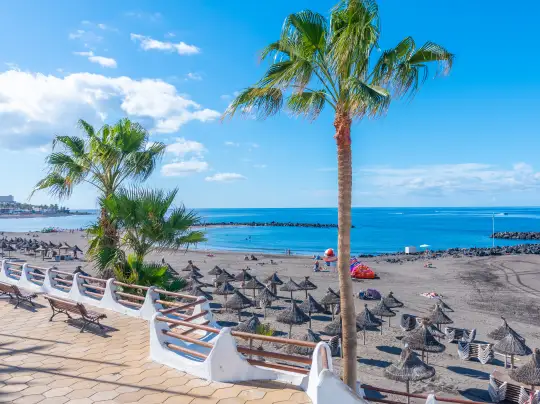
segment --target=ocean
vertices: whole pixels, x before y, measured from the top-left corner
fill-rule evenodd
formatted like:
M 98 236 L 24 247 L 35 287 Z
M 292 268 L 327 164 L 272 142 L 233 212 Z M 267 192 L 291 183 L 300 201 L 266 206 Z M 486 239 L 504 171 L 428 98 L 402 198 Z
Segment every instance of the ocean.
M 352 219 L 355 228 L 351 230 L 352 254 L 368 254 L 389 253 L 403 250 L 405 246 L 419 246 L 427 243 L 431 249 L 444 249 L 456 247 L 491 247 L 492 216 L 495 212 L 495 231 L 540 231 L 540 208 L 524 207 L 497 208 L 353 208 Z M 273 227 L 225 227 L 207 229 L 207 242 L 197 247 L 201 249 L 230 250 L 275 253 L 284 253 L 287 248 L 297 254 L 321 254 L 326 248 L 337 248 L 337 229 Z M 197 209 L 206 222 L 271 222 L 337 223 L 337 208 L 267 208 L 265 209 Z M 55 227 L 67 229 L 84 228 L 97 218 L 97 211 L 90 211 L 93 215 L 43 218 L 13 219 L 0 219 L 0 231 L 36 231 L 46 227 Z M 496 245 L 519 244 L 523 241 L 495 240 Z

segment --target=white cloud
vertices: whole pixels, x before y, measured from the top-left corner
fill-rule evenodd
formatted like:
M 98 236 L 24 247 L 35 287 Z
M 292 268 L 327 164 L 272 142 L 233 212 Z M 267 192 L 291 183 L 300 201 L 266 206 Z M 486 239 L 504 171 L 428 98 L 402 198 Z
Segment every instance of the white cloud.
M 263 169 L 268 167 L 267 166 L 266 164 L 265 164 L 256 164 L 252 166 L 255 168 Z
M 191 174 L 204 172 L 208 170 L 209 166 L 207 162 L 195 159 L 190 159 L 192 160 L 175 162 L 163 165 L 161 169 L 161 174 L 164 176 L 187 176 Z
M 238 147 L 241 145 L 239 143 L 230 141 L 226 141 L 223 143 L 227 146 Z
M 225 101 L 229 101 L 230 100 L 234 97 L 236 97 L 240 94 L 239 93 L 238 91 L 235 91 L 231 94 L 224 94 L 220 96 L 221 99 Z
M 183 157 L 188 154 L 194 154 L 198 156 L 203 156 L 201 155 L 207 151 L 203 144 L 195 141 L 187 140 L 184 138 L 177 138 L 174 143 L 167 145 L 166 151 L 179 157 Z
M 76 55 L 87 57 L 90 62 L 99 64 L 103 67 L 113 68 L 117 68 L 117 63 L 115 59 L 101 56 L 93 55 L 95 54 L 91 51 L 85 51 L 81 52 L 74 52 L 75 56 Z
M 186 80 L 200 81 L 202 80 L 202 76 L 198 73 L 194 73 L 190 72 L 186 74 Z
M 172 32 L 169 32 L 165 34 L 165 38 L 172 38 L 176 36 L 176 34 Z
M 7 148 L 16 149 L 38 147 L 49 143 L 53 136 L 60 133 L 73 133 L 78 119 L 82 118 L 99 127 L 107 116 L 117 118 L 126 115 L 137 120 L 150 130 L 161 133 L 174 133 L 185 123 L 196 120 L 203 122 L 214 120 L 220 116 L 219 112 L 203 108 L 196 102 L 179 93 L 174 86 L 159 79 L 134 79 L 125 76 L 117 77 L 108 77 L 100 74 L 80 73 L 70 74 L 60 77 L 35 73 L 12 70 L 0 73 L 0 145 Z
M 91 44 L 99 42 L 103 40 L 103 37 L 94 33 L 93 31 L 89 31 L 81 29 L 76 30 L 76 31 L 69 33 L 68 38 L 74 40 L 79 40 L 85 43 L 85 45 Z
M 249 145 L 253 148 L 259 148 L 260 146 L 260 145 L 256 143 L 252 143 Z
M 417 166 L 409 168 L 375 167 L 362 169 L 358 172 L 362 177 L 361 181 L 368 183 L 379 189 L 402 194 L 417 194 L 435 196 L 443 196 L 458 193 L 528 191 L 540 189 L 540 172 L 535 171 L 528 163 L 517 163 L 510 169 L 506 169 L 493 165 L 473 163 L 465 163 L 463 164 L 448 164 Z
M 130 37 L 134 42 L 139 42 L 142 49 L 146 51 L 150 50 L 154 50 L 170 52 L 176 52 L 181 55 L 189 55 L 196 54 L 200 53 L 200 49 L 196 46 L 187 44 L 183 42 L 174 43 L 165 41 L 161 41 L 150 38 L 152 37 L 145 36 L 138 34 L 131 33 Z
M 212 182 L 231 182 L 239 180 L 244 180 L 248 179 L 244 176 L 240 174 L 236 173 L 217 173 L 217 174 L 205 178 L 205 181 Z

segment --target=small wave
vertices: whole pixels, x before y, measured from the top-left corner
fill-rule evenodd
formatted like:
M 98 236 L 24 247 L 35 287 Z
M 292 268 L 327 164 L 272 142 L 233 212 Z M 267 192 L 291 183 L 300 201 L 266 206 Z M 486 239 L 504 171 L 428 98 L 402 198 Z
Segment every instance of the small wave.
M 388 213 L 391 215 L 403 215 L 403 213 L 401 212 L 396 212 L 392 213 Z

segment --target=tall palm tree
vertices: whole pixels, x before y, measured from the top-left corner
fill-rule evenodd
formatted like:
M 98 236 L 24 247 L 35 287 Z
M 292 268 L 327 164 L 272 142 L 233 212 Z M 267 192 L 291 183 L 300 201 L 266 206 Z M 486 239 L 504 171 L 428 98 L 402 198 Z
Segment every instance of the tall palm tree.
M 105 199 L 111 195 L 126 181 L 144 181 L 150 176 L 164 152 L 165 144 L 157 142 L 149 143 L 149 133 L 139 124 L 126 119 L 119 120 L 115 125 L 105 125 L 97 131 L 87 122 L 81 119 L 78 123 L 79 128 L 84 132 L 84 137 L 70 136 L 56 136 L 53 142 L 53 151 L 46 159 L 46 163 L 49 167 L 48 174 L 36 184 L 32 194 L 39 190 L 48 190 L 50 194 L 61 199 L 69 198 L 77 185 L 87 183 L 96 188 L 101 199 Z M 118 233 L 115 223 L 111 221 L 105 208 L 101 206 L 99 241 L 101 248 L 109 251 L 110 258 L 114 255 L 118 241 Z M 102 275 L 109 260 L 97 260 L 96 264 Z
M 122 233 L 120 244 L 133 252 L 136 258 L 142 262 L 149 253 L 169 249 L 179 249 L 194 244 L 206 241 L 203 232 L 191 230 L 192 226 L 197 226 L 201 221 L 195 212 L 186 210 L 184 206 L 170 208 L 178 192 L 178 188 L 171 191 L 139 189 L 134 188 L 132 189 L 121 189 L 101 202 L 115 222 Z
M 367 116 L 375 117 L 385 112 L 390 104 L 391 94 L 397 97 L 414 94 L 429 75 L 428 66 L 432 61 L 438 65 L 438 72 L 447 73 L 452 66 L 453 55 L 437 44 L 428 41 L 418 49 L 412 37 L 407 37 L 394 48 L 383 52 L 376 61 L 380 31 L 378 6 L 374 0 L 342 0 L 332 9 L 329 22 L 321 14 L 306 10 L 288 16 L 283 25 L 280 38 L 262 51 L 262 60 L 272 56 L 271 64 L 262 79 L 244 90 L 233 100 L 223 116 L 232 116 L 238 113 L 253 114 L 262 119 L 280 112 L 284 104 L 291 113 L 304 116 L 312 120 L 316 119 L 326 106 L 333 111 L 338 164 L 338 263 L 343 324 L 343 348 L 345 357 L 344 380 L 354 390 L 356 381 L 356 335 L 354 305 L 351 279 L 349 273 L 352 183 L 351 127 L 353 119 L 360 120 Z

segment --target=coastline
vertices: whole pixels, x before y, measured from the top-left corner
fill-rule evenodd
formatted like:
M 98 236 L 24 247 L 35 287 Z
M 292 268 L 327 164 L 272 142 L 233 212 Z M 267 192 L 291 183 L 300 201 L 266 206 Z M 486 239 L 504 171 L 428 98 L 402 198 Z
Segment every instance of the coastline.
M 43 214 L 39 213 L 27 214 L 0 214 L 0 219 L 20 219 L 41 218 L 61 217 L 72 216 L 81 216 L 92 215 L 92 213 L 84 212 L 69 212 L 71 213 Z

